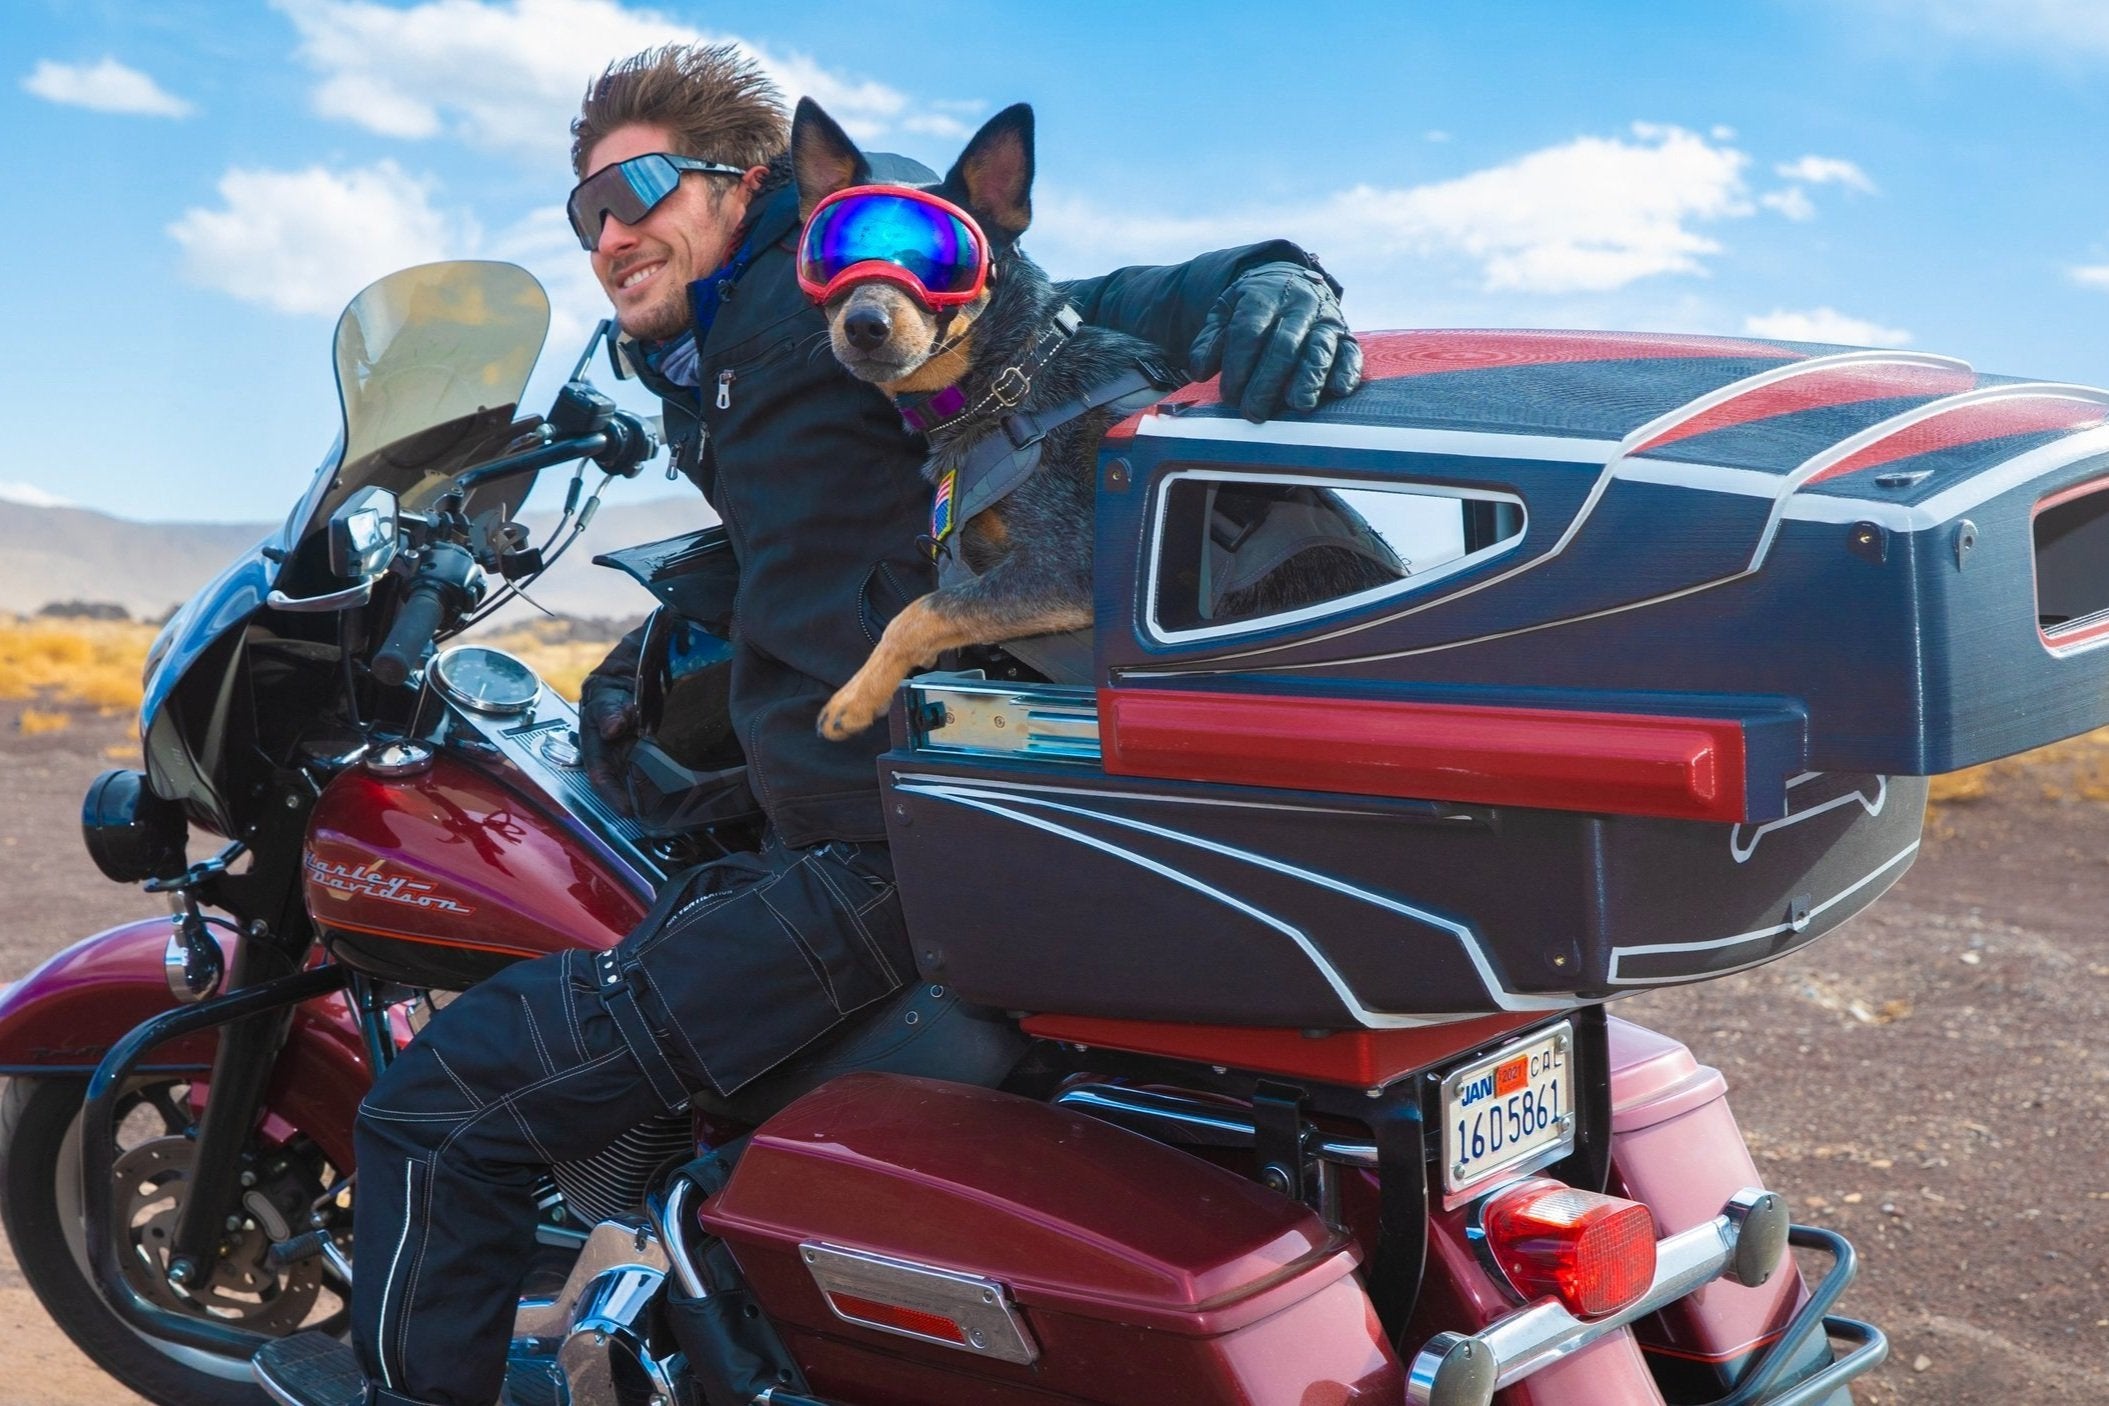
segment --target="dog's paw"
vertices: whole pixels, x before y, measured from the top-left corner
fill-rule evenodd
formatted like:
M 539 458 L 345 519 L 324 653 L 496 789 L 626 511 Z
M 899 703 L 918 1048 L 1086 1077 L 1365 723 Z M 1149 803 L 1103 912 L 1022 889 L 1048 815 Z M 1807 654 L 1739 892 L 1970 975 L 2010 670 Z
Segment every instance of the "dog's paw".
M 835 694 L 821 710 L 817 720 L 817 731 L 822 737 L 832 741 L 844 741 L 864 731 L 880 716 L 881 709 L 874 708 L 856 698 L 854 687 L 847 686 Z

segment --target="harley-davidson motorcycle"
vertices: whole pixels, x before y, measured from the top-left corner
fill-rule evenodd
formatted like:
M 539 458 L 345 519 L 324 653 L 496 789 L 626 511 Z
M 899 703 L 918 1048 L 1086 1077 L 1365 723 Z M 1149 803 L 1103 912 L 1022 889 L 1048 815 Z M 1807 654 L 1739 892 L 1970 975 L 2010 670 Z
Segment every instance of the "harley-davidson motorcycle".
M 1676 1041 L 1609 1014 L 1619 995 L 1736 972 L 1802 948 L 1874 900 L 1917 852 L 1927 776 L 2109 723 L 2109 395 L 2077 387 L 1992 380 L 1942 357 L 1691 337 L 1499 332 L 1373 334 L 1364 389 L 1314 414 L 1255 428 L 1196 386 L 1115 428 L 1101 450 L 1096 624 L 1088 674 L 1049 679 L 997 654 L 904 685 L 879 773 L 921 979 L 787 1067 L 546 1174 L 535 1273 L 518 1306 L 507 1399 L 582 1406 L 1467 1403 L 1838 1403 L 1887 1350 L 1880 1331 L 1834 1312 L 1855 1254 L 1762 1186 L 1714 1072 Z M 88 848 L 109 878 L 165 896 L 173 912 L 85 938 L 0 995 L 0 1212 L 26 1278 L 72 1339 L 127 1387 L 168 1406 L 303 1397 L 250 1360 L 271 1339 L 344 1332 L 358 1188 L 351 1132 L 361 1093 L 437 1004 L 515 959 L 616 943 L 683 866 L 753 841 L 735 759 L 661 754 L 675 825 L 617 813 L 582 774 L 574 708 L 516 658 L 454 637 L 543 572 L 593 514 L 584 474 L 631 475 L 657 450 L 653 428 L 591 387 L 592 345 L 546 417 L 516 411 L 548 324 L 540 287 L 508 264 L 453 262 L 393 274 L 354 299 L 336 329 L 343 434 L 282 526 L 186 603 L 151 649 L 141 716 L 144 767 L 98 777 L 83 808 Z M 1347 530 L 1390 566 L 1327 600 L 1251 588 Z M 708 530 L 616 556 L 664 602 L 727 550 Z M 536 472 L 576 462 L 562 523 L 539 547 L 512 519 Z M 673 690 L 711 642 L 670 623 L 647 686 Z

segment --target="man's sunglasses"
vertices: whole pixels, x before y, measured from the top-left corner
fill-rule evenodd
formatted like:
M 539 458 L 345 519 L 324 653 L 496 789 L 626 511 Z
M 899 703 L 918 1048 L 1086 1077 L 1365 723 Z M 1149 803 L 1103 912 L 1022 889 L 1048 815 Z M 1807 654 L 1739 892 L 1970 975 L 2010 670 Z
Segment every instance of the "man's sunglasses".
M 614 163 L 591 174 L 575 186 L 567 203 L 567 214 L 584 250 L 596 251 L 605 219 L 611 215 L 626 225 L 634 226 L 677 189 L 681 173 L 690 172 L 744 177 L 745 168 L 664 153 L 650 153 Z
M 989 248 L 981 228 L 966 211 L 928 192 L 908 187 L 859 185 L 836 193 L 819 202 L 806 222 L 798 245 L 797 276 L 802 290 L 815 302 L 824 303 L 850 284 L 876 278 L 899 285 L 933 311 L 972 302 L 983 290 L 989 267 Z

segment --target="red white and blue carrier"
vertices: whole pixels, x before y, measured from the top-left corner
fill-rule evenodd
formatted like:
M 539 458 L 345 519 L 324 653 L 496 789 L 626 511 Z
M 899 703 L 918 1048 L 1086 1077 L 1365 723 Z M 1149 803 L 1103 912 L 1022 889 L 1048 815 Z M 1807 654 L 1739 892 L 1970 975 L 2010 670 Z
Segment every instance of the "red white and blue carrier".
M 1955 359 L 1903 352 L 1580 332 L 1395 332 L 1366 338 L 1368 381 L 1318 414 L 1255 427 L 1199 386 L 1116 427 L 1099 464 L 1095 676 L 1065 683 L 926 675 L 905 687 L 883 773 L 888 818 L 923 975 L 1059 1044 L 1074 1082 L 1061 1101 L 1173 1138 L 1257 1145 L 1264 1178 L 1347 1228 L 1412 1401 L 1820 1400 L 1875 1361 L 1880 1335 L 1830 1320 L 1849 1346 L 1831 1366 L 1822 1331 L 1841 1273 L 1813 1307 L 1796 1275 L 1769 1277 L 1745 1216 L 1760 1184 L 1723 1101 L 1719 1076 L 1602 1003 L 1652 986 L 1709 979 L 1806 945 L 1869 905 L 1910 866 L 1920 841 L 1927 778 L 2109 723 L 2109 394 L 1979 375 Z M 1571 1187 L 1608 1188 L 1649 1208 L 1653 1279 L 1615 1310 L 1578 1303 L 1574 1278 L 1619 1275 L 1604 1240 L 1509 1234 L 1489 1210 L 1548 1169 Z M 1238 590 L 1336 540 L 1343 520 L 1382 537 L 1399 569 L 1389 584 L 1267 610 Z M 1161 1399 L 1287 1401 L 1398 1398 L 1367 1380 L 1344 1396 L 1307 1397 L 1341 1363 L 1266 1390 Z M 1558 1308 L 1532 1279 L 1532 1255 L 1568 1263 Z M 767 1155 L 798 1159 L 812 1128 L 762 1133 Z M 1224 1287 L 1195 1276 L 1184 1332 Z M 1833 1236 L 1797 1228 L 1795 1242 L 1851 1251 Z M 1244 1290 L 1279 1296 L 1277 1263 Z

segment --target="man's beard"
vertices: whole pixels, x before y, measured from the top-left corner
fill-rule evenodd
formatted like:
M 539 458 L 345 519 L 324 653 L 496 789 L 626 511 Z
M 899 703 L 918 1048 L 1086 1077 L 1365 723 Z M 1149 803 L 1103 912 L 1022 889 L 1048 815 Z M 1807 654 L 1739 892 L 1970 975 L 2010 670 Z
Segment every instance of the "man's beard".
M 640 307 L 620 316 L 619 321 L 623 332 L 636 339 L 651 342 L 672 340 L 688 327 L 689 317 L 685 285 L 675 282 L 667 275 L 670 286 L 647 306 Z

